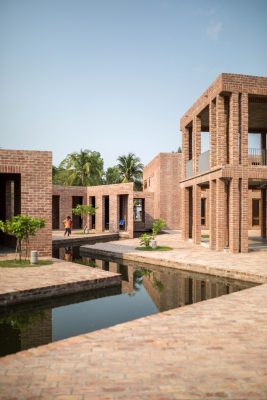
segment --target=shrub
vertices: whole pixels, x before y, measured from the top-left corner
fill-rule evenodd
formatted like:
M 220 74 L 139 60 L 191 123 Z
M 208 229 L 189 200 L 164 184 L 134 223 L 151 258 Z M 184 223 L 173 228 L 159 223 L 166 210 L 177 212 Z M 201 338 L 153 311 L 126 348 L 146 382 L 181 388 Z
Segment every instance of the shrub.
M 87 205 L 82 205 L 78 204 L 75 208 L 72 209 L 72 213 L 75 215 L 77 215 L 81 216 L 83 223 L 83 229 L 84 233 L 88 229 L 86 221 L 87 216 L 91 216 L 96 214 L 96 208 L 94 208 L 91 204 Z M 84 222 L 85 220 L 85 224 Z
M 154 239 L 156 235 L 157 236 L 166 225 L 166 222 L 162 219 L 158 219 L 154 220 L 152 227 L 152 236 Z
M 29 245 L 29 240 L 30 236 L 35 236 L 37 230 L 45 226 L 45 222 L 43 218 L 36 218 L 25 215 L 17 215 L 11 219 L 4 222 L 0 220 L 0 230 L 7 234 L 15 236 L 17 241 L 16 246 L 16 253 L 19 253 L 19 259 L 21 262 L 22 252 L 22 243 L 25 243 L 26 250 L 25 259 L 26 259 L 28 255 Z
M 145 233 L 141 235 L 140 238 L 140 242 L 141 246 L 148 247 L 150 246 L 150 242 L 152 238 L 152 236 L 146 233 Z

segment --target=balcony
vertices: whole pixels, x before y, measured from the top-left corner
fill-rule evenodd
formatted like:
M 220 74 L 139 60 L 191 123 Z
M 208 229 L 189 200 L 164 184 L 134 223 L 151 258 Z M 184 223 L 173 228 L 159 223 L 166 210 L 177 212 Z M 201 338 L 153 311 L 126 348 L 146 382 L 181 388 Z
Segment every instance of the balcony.
M 267 164 L 267 149 L 251 148 L 249 148 L 248 151 L 248 161 L 249 165 L 256 166 L 266 166 Z
M 209 171 L 210 167 L 210 150 L 207 151 L 201 154 L 198 160 L 198 172 L 199 174 L 203 173 L 207 171 Z

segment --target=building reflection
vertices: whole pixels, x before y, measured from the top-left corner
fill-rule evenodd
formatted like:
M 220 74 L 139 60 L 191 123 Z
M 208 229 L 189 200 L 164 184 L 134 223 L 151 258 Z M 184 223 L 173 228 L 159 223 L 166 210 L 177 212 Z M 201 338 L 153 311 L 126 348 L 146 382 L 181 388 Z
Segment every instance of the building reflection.
M 207 275 L 195 273 L 189 273 L 175 269 L 149 266 L 148 268 L 140 267 L 140 265 L 129 264 L 128 266 L 114 261 L 110 262 L 105 260 L 96 259 L 88 257 L 82 257 L 81 263 L 112 272 L 120 273 L 122 276 L 122 293 L 127 293 L 132 296 L 141 284 L 143 285 L 153 302 L 160 312 L 175 308 L 214 298 L 250 287 L 255 286 L 252 283 L 239 281 Z

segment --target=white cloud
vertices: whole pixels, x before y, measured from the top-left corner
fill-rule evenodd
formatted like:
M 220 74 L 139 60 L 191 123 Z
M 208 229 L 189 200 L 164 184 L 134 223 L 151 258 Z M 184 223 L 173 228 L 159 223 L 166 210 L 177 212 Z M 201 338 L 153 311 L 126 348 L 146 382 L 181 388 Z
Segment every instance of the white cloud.
M 223 26 L 222 22 L 218 21 L 216 22 L 211 22 L 207 28 L 206 31 L 206 33 L 209 39 L 213 40 L 217 40 L 219 35 L 222 30 Z

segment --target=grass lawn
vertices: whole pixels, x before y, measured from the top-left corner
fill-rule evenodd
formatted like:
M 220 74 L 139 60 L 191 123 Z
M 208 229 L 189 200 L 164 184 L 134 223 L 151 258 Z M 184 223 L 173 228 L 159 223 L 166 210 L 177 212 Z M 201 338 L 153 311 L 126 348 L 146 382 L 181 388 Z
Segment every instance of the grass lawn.
M 149 246 L 150 247 L 137 247 L 136 250 L 149 251 L 169 251 L 174 249 L 172 247 L 164 246 L 157 246 L 155 249 Z
M 53 264 L 53 261 L 51 260 L 39 260 L 37 264 L 30 264 L 30 261 L 28 260 L 21 260 L 21 261 L 12 259 L 14 260 L 4 260 L 0 261 L 0 267 L 9 268 L 16 268 L 31 267 L 35 267 L 40 266 Z

